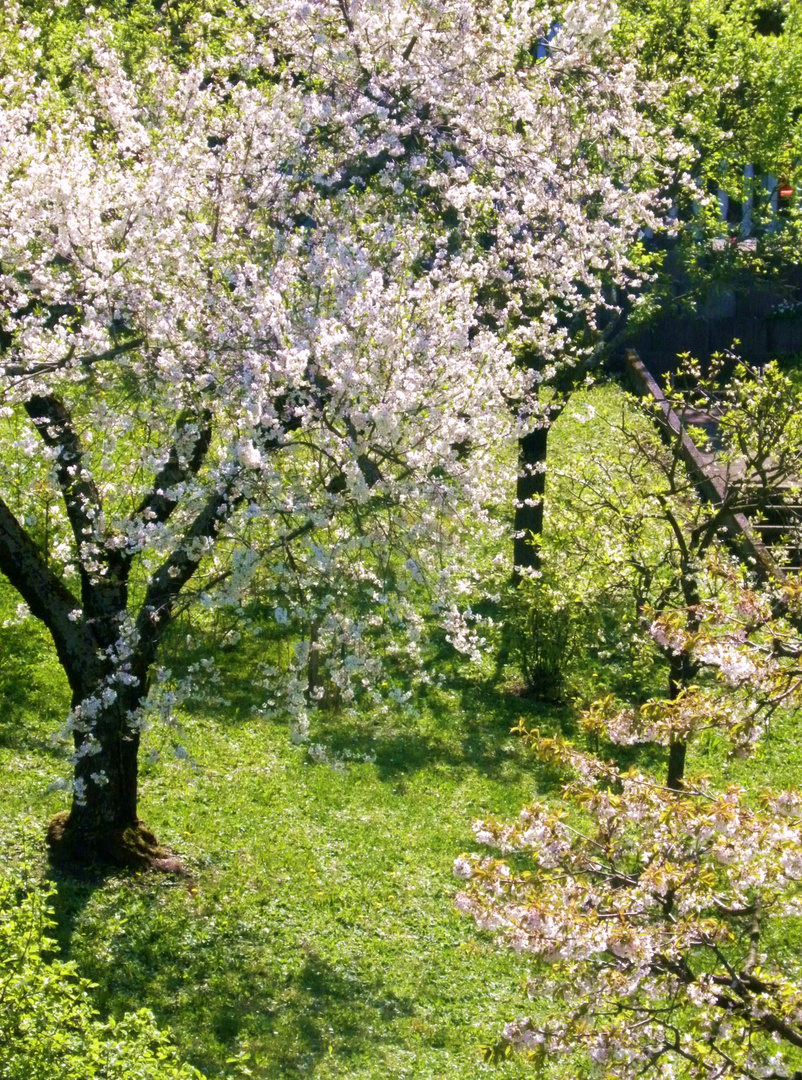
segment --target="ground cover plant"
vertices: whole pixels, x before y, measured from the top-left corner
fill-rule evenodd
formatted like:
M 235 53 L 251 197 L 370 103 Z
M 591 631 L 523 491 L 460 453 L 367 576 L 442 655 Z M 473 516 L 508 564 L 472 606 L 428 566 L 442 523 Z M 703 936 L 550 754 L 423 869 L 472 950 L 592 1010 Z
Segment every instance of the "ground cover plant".
M 4 865 L 0 875 L 0 964 L 2 968 L 0 1036 L 0 1073 L 9 1080 L 45 1080 L 57 1075 L 65 1080 L 198 1080 L 200 1074 L 190 1066 L 179 1064 L 170 1042 L 155 1026 L 151 1013 L 144 1009 L 126 1013 L 120 1021 L 99 1019 L 91 1000 L 92 985 L 77 974 L 74 964 L 54 958 L 52 899 L 56 886 L 41 879 L 41 865 L 30 853 L 39 846 L 40 838 L 19 832 L 4 849 Z

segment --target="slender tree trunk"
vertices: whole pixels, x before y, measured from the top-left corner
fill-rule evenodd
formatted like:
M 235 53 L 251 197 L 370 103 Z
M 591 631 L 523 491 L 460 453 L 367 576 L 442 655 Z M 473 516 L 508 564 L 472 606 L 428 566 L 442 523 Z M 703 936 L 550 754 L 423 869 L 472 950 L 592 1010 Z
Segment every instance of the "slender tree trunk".
M 518 574 L 518 568 L 537 569 L 541 566 L 538 543 L 543 530 L 543 500 L 545 492 L 548 437 L 548 425 L 536 429 L 519 439 L 518 472 L 516 487 L 513 554 L 514 562 L 514 579 Z
M 521 570 L 540 568 L 541 562 L 538 543 L 543 531 L 544 508 L 543 501 L 545 490 L 548 426 L 535 429 L 518 440 L 518 471 L 515 496 L 512 585 L 517 586 L 522 576 Z M 497 683 L 510 657 L 515 632 L 507 619 L 502 630 L 502 642 L 496 660 L 495 670 L 491 685 Z
M 669 698 L 673 701 L 692 684 L 699 670 L 699 666 L 688 652 L 683 650 L 678 654 L 672 653 L 669 658 Z M 698 625 L 700 600 L 696 578 L 692 570 L 689 556 L 686 552 L 683 556 L 681 567 L 681 586 L 686 608 L 686 628 L 692 634 Z M 670 742 L 666 786 L 671 790 L 682 790 L 684 777 L 687 746 L 687 741 L 676 738 Z
M 683 789 L 683 783 L 687 745 L 685 741 L 675 740 L 670 743 L 666 784 L 667 788 L 679 791 Z
M 317 620 L 310 625 L 309 653 L 307 664 L 307 688 L 306 695 L 308 703 L 313 703 L 316 699 L 315 692 L 320 684 L 320 653 L 319 638 L 320 624 Z
M 696 665 L 687 654 L 683 652 L 679 655 L 672 655 L 669 660 L 669 698 L 674 701 L 692 682 L 698 669 Z M 666 786 L 673 790 L 682 790 L 684 777 L 687 746 L 687 741 L 677 738 L 672 738 L 669 747 L 669 757 L 667 771 Z

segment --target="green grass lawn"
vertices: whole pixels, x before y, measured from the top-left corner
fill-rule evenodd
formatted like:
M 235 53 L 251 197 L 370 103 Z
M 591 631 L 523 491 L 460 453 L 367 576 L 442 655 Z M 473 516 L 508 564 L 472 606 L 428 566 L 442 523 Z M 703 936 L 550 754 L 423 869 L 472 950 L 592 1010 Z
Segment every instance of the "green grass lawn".
M 520 714 L 547 730 L 566 725 L 569 715 L 466 681 L 445 690 L 430 690 L 404 718 L 344 726 L 333 719 L 317 733 L 335 766 L 313 763 L 306 748 L 292 745 L 285 725 L 256 718 L 224 719 L 201 709 L 181 713 L 181 731 L 160 727 L 149 732 L 143 754 L 141 814 L 161 839 L 182 857 L 192 879 L 151 874 L 56 880 L 60 953 L 97 985 L 95 1002 L 102 1015 L 117 1015 L 145 1004 L 173 1033 L 182 1055 L 210 1076 L 252 1075 L 258 1077 L 524 1077 L 532 1069 L 519 1059 L 496 1067 L 483 1064 L 480 1046 L 494 1042 L 505 1020 L 533 1009 L 524 992 L 530 962 L 500 949 L 451 908 L 457 884 L 450 871 L 455 854 L 475 848 L 469 824 L 474 815 L 512 816 L 532 796 L 557 797 L 556 778 L 534 762 L 508 729 Z M 61 754 L 49 748 L 46 737 L 67 697 L 54 668 L 47 661 L 28 673 L 27 694 L 18 686 L 10 715 L 17 713 L 20 727 L 14 740 L 7 721 L 0 753 L 3 822 L 28 819 L 42 831 L 49 815 L 66 805 L 65 795 L 46 791 L 52 777 L 66 772 Z M 769 740 L 757 763 L 731 765 L 725 772 L 756 790 L 775 775 L 779 787 L 794 781 L 800 758 L 789 722 Z M 245 650 L 228 656 L 228 688 L 240 705 L 247 699 L 248 658 Z M 722 749 L 712 742 L 698 747 L 692 766 L 722 772 Z M 176 744 L 186 749 L 191 760 L 175 757 Z
M 172 1031 L 181 1055 L 211 1077 L 469 1078 L 531 1076 L 531 1066 L 517 1059 L 495 1066 L 484 1064 L 481 1047 L 495 1042 L 506 1019 L 532 1011 L 525 989 L 531 961 L 500 949 L 453 909 L 455 855 L 475 848 L 470 826 L 475 815 L 514 816 L 525 800 L 559 797 L 558 777 L 534 761 L 509 729 L 523 715 L 528 727 L 575 732 L 576 707 L 546 707 L 464 673 L 441 657 L 445 686 L 421 690 L 405 712 L 346 721 L 336 713 L 314 726 L 311 739 L 326 750 L 315 762 L 306 746 L 293 746 L 286 724 L 254 715 L 264 696 L 254 677 L 265 639 L 256 637 L 218 655 L 224 702 L 187 704 L 171 726 L 158 725 L 145 737 L 141 761 L 141 817 L 184 862 L 190 878 L 154 874 L 56 879 L 59 952 L 96 984 L 95 1005 L 104 1017 L 146 1006 Z M 42 839 L 49 816 L 69 805 L 65 793 L 47 790 L 52 780 L 70 774 L 64 750 L 47 739 L 65 717 L 70 700 L 48 639 L 32 620 L 12 626 L 16 600 L 7 588 L 0 588 L 0 847 L 9 858 L 22 820 Z M 779 719 L 756 761 L 726 765 L 720 742 L 707 738 L 694 747 L 688 766 L 752 789 L 796 785 L 802 760 L 794 715 Z M 595 657 L 583 683 L 605 693 L 621 675 Z M 586 423 L 569 443 L 576 454 L 577 439 L 597 437 Z M 660 764 L 660 755 L 644 749 L 638 760 Z
M 453 858 L 472 846 L 471 818 L 486 813 L 515 814 L 521 803 L 553 785 L 508 730 L 521 713 L 538 723 L 538 707 L 469 682 L 424 694 L 414 709 L 394 720 L 343 725 L 334 718 L 316 734 L 335 766 L 313 762 L 305 747 L 291 745 L 286 725 L 247 716 L 250 649 L 227 656 L 226 694 L 238 703 L 241 720 L 200 708 L 180 714 L 181 733 L 168 727 L 153 728 L 143 747 L 140 814 L 189 869 L 191 881 L 152 874 L 58 881 L 57 913 L 60 951 L 96 984 L 96 1005 L 104 1016 L 146 1005 L 173 1031 L 182 1055 L 210 1076 L 237 1075 L 236 1056 L 258 1077 L 409 1077 L 524 1076 L 529 1070 L 519 1061 L 495 1070 L 483 1064 L 479 1045 L 494 1042 L 504 1021 L 526 1009 L 527 962 L 500 950 L 453 911 Z M 50 779 L 67 773 L 62 751 L 50 749 L 46 737 L 66 711 L 68 699 L 54 663 L 32 624 L 26 624 L 33 656 L 10 690 L 0 748 L 3 822 L 31 819 L 42 831 L 50 815 L 67 804 L 66 795 L 47 791 Z M 175 757 L 179 741 L 191 760 Z

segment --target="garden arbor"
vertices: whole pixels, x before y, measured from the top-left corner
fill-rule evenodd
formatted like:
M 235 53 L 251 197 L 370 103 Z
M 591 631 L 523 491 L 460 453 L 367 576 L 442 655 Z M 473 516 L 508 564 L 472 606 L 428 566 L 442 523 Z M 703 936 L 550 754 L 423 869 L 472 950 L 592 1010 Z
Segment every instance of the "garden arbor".
M 148 862 L 158 851 L 137 818 L 135 761 L 158 641 L 180 605 L 223 585 L 230 597 L 243 589 L 256 556 L 314 536 L 321 551 L 334 535 L 357 540 L 364 515 L 381 506 L 469 508 L 480 518 L 494 488 L 494 448 L 538 420 L 535 390 L 568 357 L 584 356 L 605 281 L 635 282 L 640 273 L 627 251 L 641 224 L 656 223 L 649 192 L 638 190 L 635 165 L 652 151 L 637 111 L 633 72 L 609 55 L 606 5 L 571 6 L 545 63 L 532 47 L 556 20 L 540 4 L 365 4 L 356 9 L 326 3 L 255 8 L 242 29 L 231 25 L 223 54 L 199 43 L 193 61 L 180 70 L 152 52 L 131 73 L 114 44 L 113 28 L 101 23 L 73 42 L 75 77 L 66 89 L 41 76 L 34 27 L 10 17 L 0 44 L 3 104 L 0 170 L 0 282 L 3 346 L 0 362 L 0 568 L 53 638 L 72 690 L 73 803 L 52 829 L 52 839 L 83 855 Z M 423 512 L 413 532 L 424 564 L 433 541 Z

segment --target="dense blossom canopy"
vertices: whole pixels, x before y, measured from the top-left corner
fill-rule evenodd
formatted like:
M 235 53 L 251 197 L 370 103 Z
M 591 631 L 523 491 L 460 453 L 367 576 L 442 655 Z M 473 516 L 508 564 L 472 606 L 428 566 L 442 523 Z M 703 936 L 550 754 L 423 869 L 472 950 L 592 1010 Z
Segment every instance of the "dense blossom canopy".
M 107 740 L 134 733 L 160 634 L 188 589 L 225 585 L 230 598 L 246 583 L 258 551 L 284 551 L 299 536 L 315 542 L 302 564 L 318 584 L 347 550 L 351 574 L 381 582 L 367 565 L 371 540 L 390 536 L 365 524 L 373 515 L 398 506 L 408 546 L 407 574 L 415 581 L 426 566 L 445 511 L 480 523 L 496 486 L 497 447 L 537 416 L 537 386 L 593 352 L 599 312 L 616 305 L 616 286 L 633 297 L 644 274 L 637 241 L 643 227 L 660 225 L 653 187 L 657 142 L 640 114 L 634 68 L 613 56 L 607 37 L 615 12 L 609 3 L 572 4 L 560 13 L 539 2 L 414 4 L 252 4 L 241 26 L 200 19 L 192 54 L 182 68 L 153 50 L 134 64 L 115 44 L 113 27 L 100 19 L 70 44 L 73 74 L 59 83 L 42 75 L 39 30 L 11 6 L 0 43 L 3 101 L 0 166 L 0 291 L 2 299 L 0 567 L 51 631 L 73 687 L 78 797 L 108 782 Z M 355 671 L 365 686 L 376 672 L 361 661 L 339 673 L 332 658 L 329 674 L 345 686 Z M 316 624 L 331 635 L 341 631 L 328 596 Z M 288 704 L 302 715 L 309 691 L 297 682 Z M 98 734 L 110 709 L 116 734 Z M 662 151 L 672 161 L 681 151 L 668 140 Z M 359 634 L 346 632 L 349 656 Z

